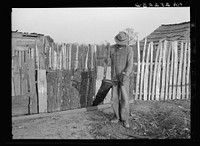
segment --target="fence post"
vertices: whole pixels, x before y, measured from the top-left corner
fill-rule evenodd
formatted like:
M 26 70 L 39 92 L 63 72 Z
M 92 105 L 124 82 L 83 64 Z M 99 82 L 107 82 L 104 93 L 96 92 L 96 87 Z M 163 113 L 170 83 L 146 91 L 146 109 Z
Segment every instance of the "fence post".
M 135 93 L 135 97 L 137 97 L 137 99 L 139 99 L 138 93 L 139 94 L 139 86 L 140 84 L 139 84 L 139 81 L 140 81 L 140 43 L 139 40 L 137 39 L 137 54 L 138 54 L 138 65 L 137 65 L 137 80 L 136 80 L 136 93 Z M 136 99 L 136 98 L 135 98 Z
M 158 63 L 157 60 L 158 62 L 158 57 L 160 52 L 160 48 L 158 47 L 157 46 L 156 57 L 154 65 L 154 71 L 153 80 L 152 93 L 152 99 L 155 100 L 155 96 L 154 98 L 155 92 L 155 88 L 156 84 L 157 74 Z
M 184 52 L 183 50 L 184 54 L 184 55 L 183 59 L 184 57 L 183 65 L 183 73 L 182 80 L 183 78 L 182 83 L 183 86 L 182 87 L 182 99 L 186 99 L 186 94 L 185 96 L 186 92 L 186 84 L 185 86 L 186 82 L 186 71 L 187 57 L 186 59 L 187 55 L 187 43 L 185 43 Z
M 171 54 L 172 50 L 171 52 L 172 48 L 171 50 L 171 45 L 169 45 L 169 49 L 166 50 L 168 50 L 167 53 L 168 51 L 167 56 L 167 61 L 166 74 L 166 84 L 165 89 L 166 93 L 165 91 L 165 97 L 164 97 L 166 101 L 169 97 L 169 91 L 168 93 L 169 89 L 168 91 L 169 87 L 169 83 L 168 85 L 169 81 L 170 67 L 170 60 Z
M 186 86 L 187 84 L 186 91 L 186 99 L 189 99 L 190 89 L 189 85 L 190 81 L 190 43 L 187 43 L 188 47 L 187 45 L 188 49 L 187 53 L 188 51 L 187 55 L 188 53 L 187 61 L 187 68 L 186 81 Z
M 149 42 L 148 46 L 147 50 L 148 49 L 147 51 L 149 52 L 147 52 L 146 63 L 145 71 L 144 76 L 144 100 L 147 100 L 147 96 L 148 92 L 147 94 L 148 90 L 148 86 L 149 72 L 149 57 L 150 47 L 151 47 Z
M 176 88 L 177 84 L 177 76 L 178 62 L 178 51 L 177 44 L 178 46 L 178 41 L 174 41 L 176 42 L 173 42 L 173 47 L 175 59 L 174 57 L 174 74 L 173 78 L 174 76 L 173 83 L 173 98 L 171 99 L 176 99 L 177 98 L 176 93 L 177 86 Z
M 145 38 L 144 48 L 143 51 L 143 55 L 141 67 L 141 76 L 140 80 L 141 78 L 140 87 L 140 101 L 142 98 L 142 93 L 144 96 L 143 86 L 143 82 L 144 76 L 143 78 L 144 74 L 144 61 L 146 50 L 146 48 L 147 38 Z
M 181 42 L 180 59 L 179 57 L 179 65 L 178 69 L 179 67 L 178 76 L 177 91 L 177 99 L 181 99 L 181 91 L 182 77 L 182 69 L 183 55 L 183 42 Z
M 162 40 L 161 42 L 160 40 L 158 49 L 160 50 L 160 54 L 159 59 L 157 70 L 157 74 L 156 78 L 157 76 L 156 85 L 156 100 L 157 100 L 161 99 L 159 98 L 161 94 L 160 93 L 160 83 L 161 69 L 161 61 L 163 49 L 161 48 L 163 48 L 162 45 Z
M 152 100 L 152 84 L 153 70 L 153 42 L 151 42 L 150 45 L 151 45 L 150 48 L 150 52 L 151 56 L 150 59 L 150 76 L 149 83 L 149 87 L 148 94 L 149 92 L 148 96 L 148 99 L 151 100 Z
M 165 83 L 166 69 L 166 56 L 167 46 L 167 42 L 165 39 L 164 43 L 163 54 L 163 59 L 162 57 L 163 61 L 163 62 L 161 66 L 163 67 L 162 72 L 162 79 L 161 90 L 161 94 L 160 99 L 163 100 L 164 100 L 165 88 L 166 83 Z

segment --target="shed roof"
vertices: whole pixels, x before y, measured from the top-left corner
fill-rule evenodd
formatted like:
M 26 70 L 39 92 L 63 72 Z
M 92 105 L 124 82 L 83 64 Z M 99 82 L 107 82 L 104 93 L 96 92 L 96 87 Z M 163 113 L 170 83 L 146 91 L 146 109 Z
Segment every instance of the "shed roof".
M 164 24 L 160 26 L 149 35 L 147 37 L 147 42 L 159 42 L 160 39 L 165 39 L 174 41 L 177 40 L 190 40 L 190 22 L 181 22 L 183 23 L 171 24 Z M 144 43 L 145 37 L 142 41 L 141 39 L 141 43 Z

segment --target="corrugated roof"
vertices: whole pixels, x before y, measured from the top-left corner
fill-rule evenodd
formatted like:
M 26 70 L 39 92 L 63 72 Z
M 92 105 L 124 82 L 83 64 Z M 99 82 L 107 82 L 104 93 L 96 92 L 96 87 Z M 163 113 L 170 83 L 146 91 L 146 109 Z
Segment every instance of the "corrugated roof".
M 149 35 L 147 37 L 147 42 L 157 42 L 161 39 L 165 39 L 166 38 L 168 40 L 190 40 L 190 22 L 182 22 L 184 23 L 172 24 L 164 24 L 160 26 Z M 142 41 L 139 42 L 143 43 L 144 43 L 144 42 L 145 37 Z

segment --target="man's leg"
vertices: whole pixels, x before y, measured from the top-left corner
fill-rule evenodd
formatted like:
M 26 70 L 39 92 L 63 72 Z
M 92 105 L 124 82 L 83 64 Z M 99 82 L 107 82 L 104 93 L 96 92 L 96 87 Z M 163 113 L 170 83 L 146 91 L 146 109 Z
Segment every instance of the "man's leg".
M 112 120 L 110 121 L 115 123 L 118 122 L 120 118 L 119 113 L 119 95 L 118 97 L 119 92 L 118 94 L 119 89 L 117 88 L 119 88 L 117 84 L 116 86 L 113 86 L 112 89 L 111 104 L 112 110 L 113 108 L 114 115 Z
M 121 115 L 121 119 L 124 123 L 124 126 L 128 128 L 129 126 L 128 122 L 129 116 L 129 81 L 126 81 L 121 87 L 121 94 L 122 92 L 121 96 L 122 94 L 121 99 L 121 107 L 120 105 L 121 109 L 120 111 Z

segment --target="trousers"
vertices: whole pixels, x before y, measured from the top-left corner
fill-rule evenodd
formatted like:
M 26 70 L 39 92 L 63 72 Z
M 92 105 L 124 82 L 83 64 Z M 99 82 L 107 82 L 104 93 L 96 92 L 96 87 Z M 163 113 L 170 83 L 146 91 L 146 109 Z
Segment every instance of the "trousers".
M 111 107 L 114 113 L 114 116 L 117 117 L 118 120 L 123 121 L 127 121 L 129 118 L 129 79 L 125 79 L 127 80 L 122 84 L 124 85 L 120 84 L 117 84 L 112 87 L 111 105 Z

